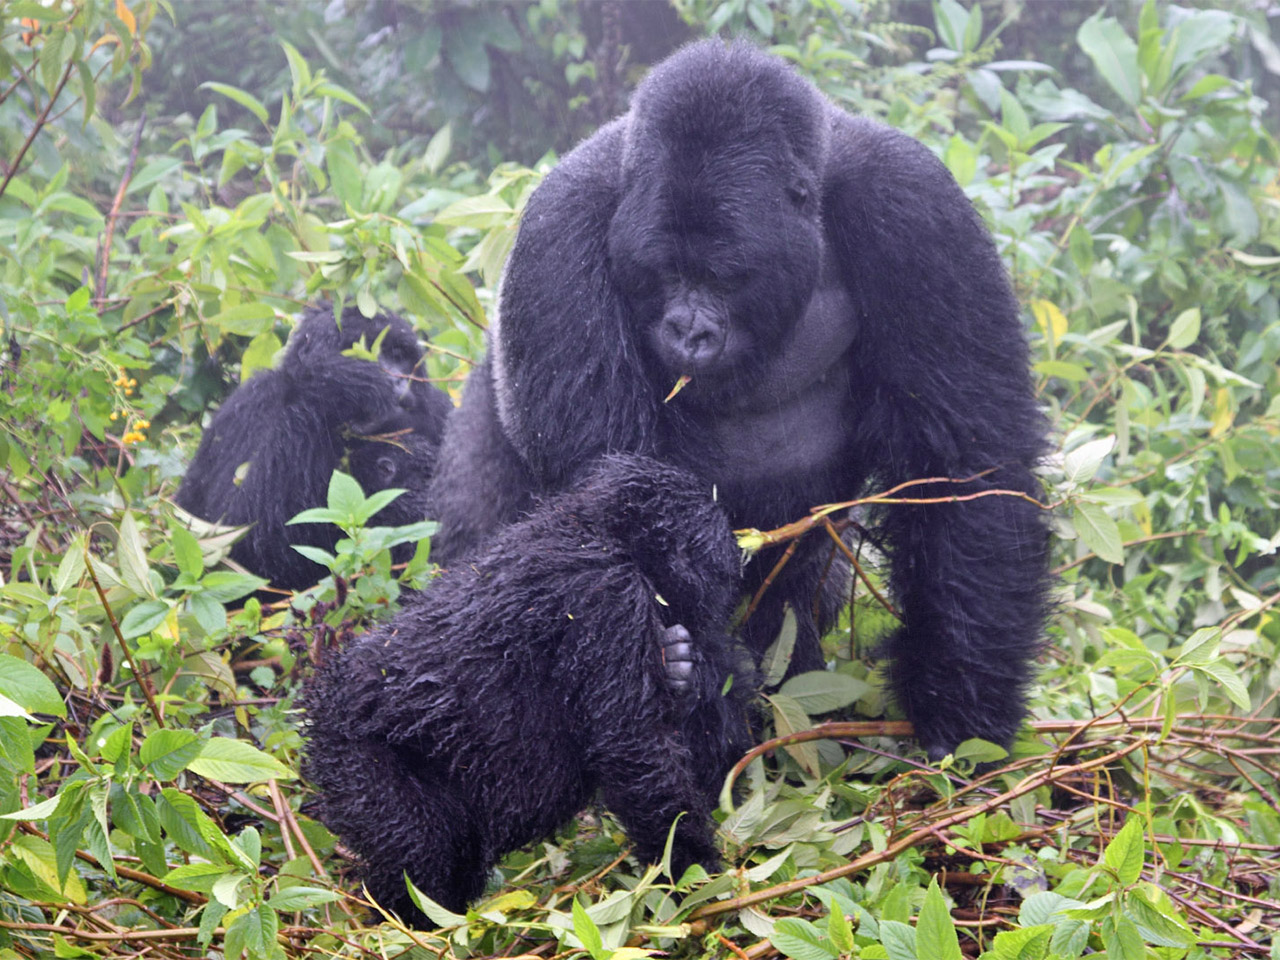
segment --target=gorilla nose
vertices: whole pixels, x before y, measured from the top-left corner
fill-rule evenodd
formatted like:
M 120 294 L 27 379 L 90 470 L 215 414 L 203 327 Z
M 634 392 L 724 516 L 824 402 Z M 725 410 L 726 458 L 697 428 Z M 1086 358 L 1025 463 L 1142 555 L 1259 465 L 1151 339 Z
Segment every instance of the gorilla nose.
M 706 310 L 687 310 L 675 309 L 665 315 L 662 327 L 663 338 L 671 351 L 685 366 L 686 372 L 694 372 L 712 363 L 719 357 L 725 346 L 726 334 L 725 326 Z

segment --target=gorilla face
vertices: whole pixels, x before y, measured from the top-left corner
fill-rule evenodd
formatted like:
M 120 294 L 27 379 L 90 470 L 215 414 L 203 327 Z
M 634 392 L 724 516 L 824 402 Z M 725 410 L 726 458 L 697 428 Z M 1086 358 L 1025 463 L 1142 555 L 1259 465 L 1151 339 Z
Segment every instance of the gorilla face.
M 639 341 L 657 364 L 668 386 L 684 375 L 691 378 L 703 400 L 749 388 L 753 368 L 768 361 L 795 326 L 815 290 L 824 254 L 812 172 L 776 147 L 736 144 L 710 144 L 693 156 L 671 152 L 641 158 L 610 225 L 608 244 L 612 273 L 631 310 Z

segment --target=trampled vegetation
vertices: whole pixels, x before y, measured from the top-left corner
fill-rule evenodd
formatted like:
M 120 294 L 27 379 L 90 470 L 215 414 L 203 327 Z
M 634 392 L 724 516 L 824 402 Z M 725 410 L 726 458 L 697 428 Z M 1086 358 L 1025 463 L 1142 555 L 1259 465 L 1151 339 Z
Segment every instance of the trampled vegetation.
M 898 125 L 936 150 L 989 221 L 1025 306 L 1038 386 L 1060 450 L 1043 471 L 1057 537 L 1055 610 L 1029 723 L 1012 754 L 972 741 L 940 768 L 926 765 L 883 700 L 873 648 L 890 619 L 873 568 L 828 648 L 835 669 L 790 680 L 766 699 L 773 738 L 739 764 L 721 824 L 727 871 L 676 877 L 628 859 L 626 838 L 605 812 L 589 811 L 548 842 L 507 858 L 486 899 L 429 934 L 374 919 L 331 835 L 307 815 L 294 697 L 311 649 L 348 638 L 431 577 L 428 547 L 395 569 L 361 492 L 339 478 L 328 506 L 348 535 L 316 589 L 263 601 L 262 581 L 225 565 L 229 534 L 182 518 L 170 502 L 209 408 L 238 380 L 272 363 L 300 306 L 322 296 L 401 311 L 431 338 L 429 375 L 455 392 L 481 348 L 482 328 L 525 199 L 560 151 L 604 117 L 644 64 L 619 59 L 617 4 L 373 5 L 325 24 L 321 6 L 167 4 L 164 0 L 0 1 L 0 957 L 152 957 L 645 956 L 1042 960 L 1280 956 L 1280 427 L 1280 189 L 1274 108 L 1280 54 L 1260 10 L 1032 5 L 997 23 L 1010 4 L 847 4 L 813 0 L 679 0 L 684 35 L 745 34 L 790 58 L 842 106 Z M 192 75 L 219 59 L 232 74 Z

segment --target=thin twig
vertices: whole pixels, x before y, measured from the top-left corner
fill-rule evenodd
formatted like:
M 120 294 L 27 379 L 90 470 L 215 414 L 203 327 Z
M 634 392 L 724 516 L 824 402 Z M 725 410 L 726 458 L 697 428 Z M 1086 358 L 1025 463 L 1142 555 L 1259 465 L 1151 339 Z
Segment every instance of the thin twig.
M 126 166 L 106 219 L 105 229 L 99 251 L 99 263 L 97 283 L 95 291 L 95 302 L 99 304 L 100 311 L 106 308 L 101 304 L 105 296 L 111 252 L 116 222 L 135 168 L 146 117 L 145 112 L 139 120 Z
M 41 113 L 34 123 L 31 131 L 12 162 L 4 179 L 0 186 L 0 198 L 4 195 L 5 191 L 20 167 L 26 154 L 36 137 L 43 128 L 53 105 L 57 100 L 69 79 L 74 68 L 74 61 L 69 61 L 60 80 Z
M 93 558 L 88 546 L 88 538 L 86 538 L 84 549 L 86 569 L 127 662 L 146 698 L 149 708 L 159 727 L 165 727 L 162 711 L 157 703 L 148 677 L 139 671 L 132 654 L 123 636 L 116 617 L 93 569 Z

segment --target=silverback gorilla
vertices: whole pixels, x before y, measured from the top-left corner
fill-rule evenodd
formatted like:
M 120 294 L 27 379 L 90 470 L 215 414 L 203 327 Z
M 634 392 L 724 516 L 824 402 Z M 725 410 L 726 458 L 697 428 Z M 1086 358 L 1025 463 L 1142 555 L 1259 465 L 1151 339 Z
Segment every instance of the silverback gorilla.
M 426 514 L 425 491 L 452 404 L 446 394 L 426 382 L 420 367 L 423 353 L 409 324 L 391 313 L 365 318 L 355 307 L 344 310 L 340 328 L 329 305 L 307 308 L 277 368 L 254 374 L 225 401 L 209 425 L 175 499 L 180 507 L 201 518 L 230 525 L 253 524 L 231 550 L 232 559 L 281 588 L 298 590 L 319 581 L 324 569 L 291 548 L 296 543 L 332 550 L 340 533 L 329 524 L 286 525 L 289 519 L 305 509 L 324 505 L 332 471 L 344 465 L 368 492 L 403 485 L 408 491 L 377 515 L 375 524 L 402 525 L 422 520 Z M 376 363 L 341 354 L 361 339 L 371 348 L 385 329 Z
M 658 861 L 675 820 L 672 866 L 677 877 L 694 861 L 714 870 L 719 865 L 709 817 L 726 771 L 750 743 L 744 708 L 751 687 L 724 632 L 737 596 L 738 554 L 723 512 L 712 499 L 710 483 L 663 463 L 633 456 L 600 457 L 575 488 L 541 502 L 525 520 L 506 526 L 466 563 L 454 564 L 389 622 L 360 637 L 320 666 L 304 690 L 307 742 L 304 775 L 319 788 L 318 815 L 360 856 L 363 875 L 376 901 L 415 923 L 426 923 L 407 895 L 403 874 L 436 901 L 457 913 L 480 894 L 499 856 L 552 832 L 584 807 L 597 791 L 630 834 L 640 860 Z M 692 686 L 673 697 L 673 677 Z
M 734 526 L 769 528 L 803 517 L 812 505 L 851 499 L 870 488 L 923 478 L 973 479 L 911 488 L 910 496 L 942 498 L 999 489 L 1038 493 L 1032 468 L 1045 448 L 1046 427 L 1033 395 L 1018 308 L 992 239 L 964 194 L 942 164 L 918 141 L 872 121 L 842 113 L 782 61 L 748 46 L 712 40 L 688 46 L 655 68 L 637 90 L 630 111 L 567 154 L 530 199 L 505 273 L 487 358 L 469 380 L 462 406 L 450 421 L 428 501 L 442 528 L 432 549 L 440 560 L 461 556 L 528 509 L 533 496 L 567 487 L 600 454 L 629 450 L 683 466 L 714 484 Z M 904 621 L 887 643 L 893 693 L 935 758 L 972 735 L 1008 744 L 1024 713 L 1024 693 L 1045 615 L 1047 532 L 1039 507 L 1015 496 L 884 508 L 877 530 Z M 823 667 L 819 642 L 847 592 L 847 569 L 826 540 L 812 537 L 802 543 L 743 630 L 743 639 L 759 654 L 776 637 L 786 605 L 794 609 L 800 628 L 791 672 Z M 779 555 L 756 558 L 746 571 L 745 589 L 757 589 Z M 692 379 L 668 404 L 663 399 L 682 376 Z

